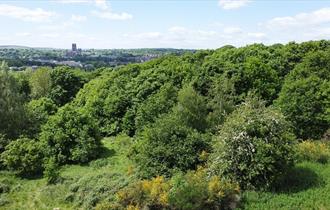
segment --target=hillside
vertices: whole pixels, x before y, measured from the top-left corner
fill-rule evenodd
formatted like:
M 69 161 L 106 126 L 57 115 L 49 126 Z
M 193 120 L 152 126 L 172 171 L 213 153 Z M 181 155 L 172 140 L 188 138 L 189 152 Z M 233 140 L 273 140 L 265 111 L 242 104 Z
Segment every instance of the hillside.
M 0 209 L 168 209 L 280 209 L 303 208 L 328 209 L 330 204 L 326 198 L 329 192 L 330 181 L 326 176 L 329 170 L 330 150 L 329 138 L 330 118 L 330 41 L 323 40 L 300 43 L 277 44 L 273 45 L 254 44 L 238 48 L 227 46 L 214 50 L 201 50 L 180 55 L 168 55 L 140 64 L 131 64 L 110 68 L 101 68 L 91 73 L 67 67 L 42 67 L 34 71 L 12 72 L 2 62 L 0 77 L 0 95 L 0 115 L 2 119 L 0 123 Z

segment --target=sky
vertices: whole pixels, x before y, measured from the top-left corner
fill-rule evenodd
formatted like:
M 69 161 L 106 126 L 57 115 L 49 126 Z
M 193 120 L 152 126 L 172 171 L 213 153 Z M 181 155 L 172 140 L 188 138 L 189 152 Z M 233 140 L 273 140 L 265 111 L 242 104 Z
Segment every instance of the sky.
M 34 47 L 70 48 L 72 43 L 77 43 L 78 47 L 84 49 L 89 48 L 102 49 L 125 48 L 175 48 L 198 49 L 214 49 L 226 45 L 242 46 L 254 43 L 272 44 L 293 41 L 299 42 L 311 40 L 330 39 L 330 0 L 202 0 L 89 0 L 0 0 L 0 45 L 20 45 Z

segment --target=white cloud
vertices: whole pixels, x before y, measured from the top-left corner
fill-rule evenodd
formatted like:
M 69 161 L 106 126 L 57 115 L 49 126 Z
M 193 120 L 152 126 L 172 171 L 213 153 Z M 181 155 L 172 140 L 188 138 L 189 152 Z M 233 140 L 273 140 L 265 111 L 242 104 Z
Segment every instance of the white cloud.
M 239 27 L 228 27 L 224 28 L 224 33 L 227 34 L 238 34 L 243 32 L 241 28 Z
M 250 4 L 251 0 L 219 0 L 219 3 L 218 3 L 220 7 L 226 10 L 235 9 L 237 9 L 241 7 L 246 6 L 249 2 Z
M 132 15 L 125 12 L 117 13 L 112 12 L 111 10 L 103 11 L 98 11 L 94 10 L 93 12 L 92 10 L 92 14 L 97 17 L 105 19 L 114 20 L 129 20 L 133 18 L 133 16 Z
M 105 10 L 109 8 L 109 6 L 106 0 L 56 0 L 56 2 L 64 4 L 81 4 L 88 3 L 93 4 L 97 7 L 101 9 Z
M 144 39 L 158 39 L 162 37 L 162 34 L 159 32 L 146 32 L 148 33 L 143 33 L 137 34 L 134 36 L 135 38 Z
M 41 34 L 42 37 L 49 38 L 57 38 L 61 35 L 60 34 L 54 33 L 47 33 L 45 34 Z
M 248 36 L 252 38 L 262 39 L 266 37 L 266 34 L 261 32 L 251 32 L 247 33 Z
M 82 22 L 87 20 L 87 17 L 86 16 L 76 15 L 71 15 L 71 20 L 75 22 Z
M 106 0 L 95 0 L 95 5 L 101 9 L 104 10 L 108 9 L 108 6 Z
M 56 15 L 54 12 L 46 11 L 40 8 L 32 9 L 21 7 L 4 4 L 0 4 L 0 16 L 2 16 L 19 19 L 24 21 L 39 22 L 50 20 L 50 18 L 55 16 Z
M 14 34 L 19 37 L 25 37 L 32 36 L 32 34 L 28 32 L 23 32 L 19 33 Z
M 56 2 L 65 4 L 69 4 L 82 3 L 88 3 L 92 1 L 93 0 L 56 0 Z
M 179 33 L 177 34 L 181 33 L 179 34 L 183 33 L 186 33 L 187 31 L 187 29 L 183 27 L 179 26 L 175 26 L 168 29 L 168 31 L 172 33 Z
M 294 16 L 277 17 L 272 19 L 266 23 L 266 26 L 271 29 L 272 28 L 280 29 L 287 28 L 298 27 L 315 26 L 326 23 L 330 23 L 330 8 L 324 8 L 308 13 L 301 13 Z

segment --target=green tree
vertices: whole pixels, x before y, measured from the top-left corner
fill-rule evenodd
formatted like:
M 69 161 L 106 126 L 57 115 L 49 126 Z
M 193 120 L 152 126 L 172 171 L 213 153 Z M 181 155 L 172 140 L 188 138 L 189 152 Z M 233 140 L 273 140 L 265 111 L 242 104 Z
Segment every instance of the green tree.
M 200 95 L 195 91 L 193 87 L 189 85 L 189 86 L 185 87 L 179 91 L 178 96 L 178 103 L 176 107 L 174 109 L 174 113 L 181 122 L 181 123 L 198 131 L 203 132 L 208 127 L 206 119 L 208 114 L 206 98 Z
M 26 105 L 26 109 L 28 118 L 28 125 L 27 129 L 30 136 L 34 136 L 36 137 L 39 133 L 41 129 L 41 126 L 46 123 L 49 117 L 50 116 L 55 114 L 57 110 L 57 106 L 55 104 L 52 100 L 48 98 L 43 97 L 35 100 L 32 100 Z
M 9 73 L 8 66 L 3 61 L 0 67 L 0 132 L 6 135 L 10 139 L 18 137 L 18 135 L 23 131 L 21 131 L 24 125 L 25 117 L 23 102 L 23 98 L 20 92 L 19 85 L 17 81 L 10 71 Z
M 52 70 L 50 74 L 51 82 L 51 86 L 50 97 L 57 105 L 62 106 L 70 101 L 74 98 L 77 93 L 83 86 L 87 81 L 87 79 L 83 74 L 78 71 L 76 71 L 66 67 L 56 67 L 56 68 Z
M 57 164 L 74 163 L 84 163 L 98 156 L 101 148 L 101 145 L 99 132 L 93 119 L 81 109 L 78 109 L 69 104 L 59 109 L 59 110 L 54 116 L 50 116 L 46 124 L 42 127 L 42 131 L 40 135 L 40 139 L 45 146 L 48 157 L 54 157 Z
M 51 69 L 46 67 L 42 67 L 32 72 L 30 79 L 31 92 L 32 98 L 37 99 L 41 97 L 47 97 L 49 94 L 51 90 L 51 79 L 50 75 Z
M 295 127 L 295 132 L 298 137 L 305 139 L 312 138 L 317 139 L 321 137 L 329 127 L 330 121 L 330 51 L 325 52 L 319 52 L 313 53 L 306 57 L 302 63 L 296 66 L 296 67 L 286 78 L 278 99 L 276 104 L 281 110 L 287 118 Z

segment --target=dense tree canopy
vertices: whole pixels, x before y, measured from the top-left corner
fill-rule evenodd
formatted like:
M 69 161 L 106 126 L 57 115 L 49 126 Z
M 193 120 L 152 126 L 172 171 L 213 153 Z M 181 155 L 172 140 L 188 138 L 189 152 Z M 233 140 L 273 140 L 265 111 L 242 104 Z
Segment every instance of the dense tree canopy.
M 301 138 L 320 138 L 329 127 L 330 123 L 330 51 L 325 52 L 321 52 L 313 53 L 307 56 L 301 64 L 297 65 L 295 69 L 286 77 L 282 90 L 278 99 L 277 104 L 290 121 L 294 124 L 296 135 Z

